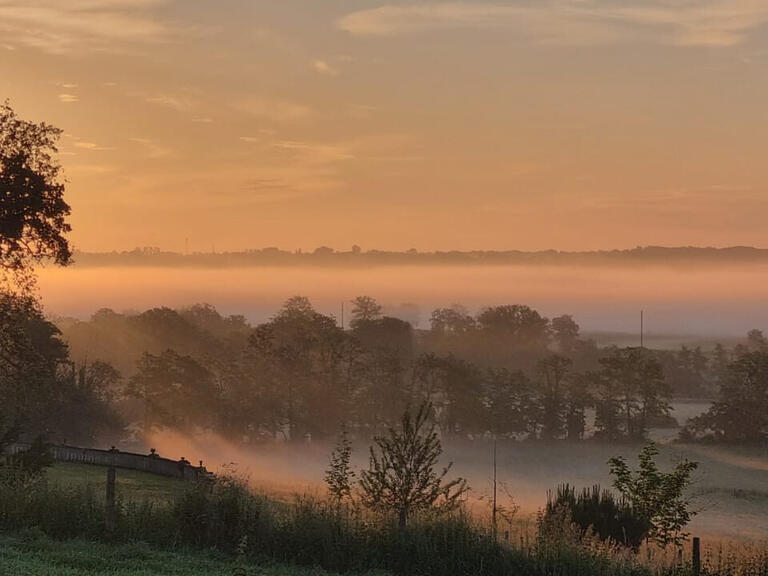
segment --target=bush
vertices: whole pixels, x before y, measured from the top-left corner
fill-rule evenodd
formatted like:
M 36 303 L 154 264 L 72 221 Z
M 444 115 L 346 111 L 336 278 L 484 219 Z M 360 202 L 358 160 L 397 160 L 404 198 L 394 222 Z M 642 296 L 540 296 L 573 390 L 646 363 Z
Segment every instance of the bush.
M 570 521 L 579 527 L 582 536 L 590 531 L 601 540 L 609 540 L 632 548 L 637 549 L 650 532 L 650 522 L 624 498 L 617 500 L 612 493 L 596 485 L 591 488 L 584 488 L 578 493 L 568 484 L 559 485 L 555 496 L 549 493 L 544 516 L 552 518 L 560 511 L 565 511 Z

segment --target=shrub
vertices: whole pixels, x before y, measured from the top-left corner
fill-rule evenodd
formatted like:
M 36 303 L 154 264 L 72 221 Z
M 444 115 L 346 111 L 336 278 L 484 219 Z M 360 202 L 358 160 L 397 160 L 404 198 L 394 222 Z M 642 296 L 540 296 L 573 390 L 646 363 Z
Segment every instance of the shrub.
M 558 486 L 555 497 L 549 492 L 545 512 L 546 516 L 552 518 L 561 510 L 567 511 L 569 520 L 579 527 L 583 536 L 590 530 L 601 540 L 609 540 L 632 548 L 637 549 L 649 533 L 650 523 L 646 517 L 633 507 L 631 503 L 623 497 L 617 500 L 612 493 L 596 485 L 591 488 L 585 488 L 577 493 L 574 487 L 565 484 Z

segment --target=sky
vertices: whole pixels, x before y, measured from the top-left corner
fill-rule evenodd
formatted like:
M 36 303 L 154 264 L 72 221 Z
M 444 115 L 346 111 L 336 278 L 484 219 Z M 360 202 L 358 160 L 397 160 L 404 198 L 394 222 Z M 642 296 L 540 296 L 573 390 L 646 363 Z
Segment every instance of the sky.
M 26 119 L 51 122 L 63 129 L 60 160 L 67 174 L 75 247 L 92 252 L 154 245 L 169 250 L 218 251 L 277 246 L 286 249 L 361 245 L 365 249 L 606 249 L 649 245 L 768 245 L 768 161 L 768 3 L 764 0 L 532 0 L 396 2 L 361 0 L 0 0 L 0 94 Z

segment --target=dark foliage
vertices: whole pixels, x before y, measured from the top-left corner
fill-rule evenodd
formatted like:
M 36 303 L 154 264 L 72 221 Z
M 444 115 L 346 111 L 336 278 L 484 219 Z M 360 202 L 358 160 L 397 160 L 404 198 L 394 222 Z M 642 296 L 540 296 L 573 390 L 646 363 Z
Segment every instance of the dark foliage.
M 646 538 L 650 529 L 650 521 L 625 498 L 616 499 L 612 493 L 596 485 L 591 488 L 584 488 L 579 492 L 569 484 L 558 485 L 556 495 L 549 492 L 545 512 L 546 517 L 554 517 L 564 510 L 570 520 L 580 527 L 583 534 L 591 531 L 602 540 L 609 540 L 636 549 Z
M 65 235 L 71 229 L 66 220 L 70 213 L 70 208 L 63 198 L 64 185 L 60 177 L 60 168 L 54 157 L 61 130 L 45 123 L 38 124 L 19 119 L 8 103 L 0 104 L 0 268 L 17 272 L 27 270 L 33 263 L 49 258 L 62 265 L 68 264 L 71 258 L 71 250 Z

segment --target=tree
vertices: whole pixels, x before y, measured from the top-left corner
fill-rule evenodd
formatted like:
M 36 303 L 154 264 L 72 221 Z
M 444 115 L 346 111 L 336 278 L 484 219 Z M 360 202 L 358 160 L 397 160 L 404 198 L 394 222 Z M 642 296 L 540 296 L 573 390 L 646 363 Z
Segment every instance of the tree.
M 537 311 L 523 305 L 506 305 L 487 308 L 476 318 L 481 329 L 489 335 L 503 338 L 514 344 L 534 346 L 545 346 L 549 335 L 548 320 L 540 315 Z
M 566 436 L 568 440 L 579 440 L 583 439 L 586 429 L 586 408 L 593 405 L 594 400 L 588 388 L 588 379 L 583 375 L 577 374 L 568 380 L 565 396 L 566 412 L 565 420 L 566 426 Z
M 477 356 L 477 360 L 491 366 L 533 370 L 537 361 L 548 353 L 549 337 L 549 320 L 525 305 L 504 305 L 485 309 L 477 317 L 478 328 L 474 346 Z
M 417 394 L 424 400 L 430 402 L 435 409 L 437 419 L 443 435 L 448 436 L 485 430 L 484 411 L 482 400 L 482 374 L 476 366 L 451 354 L 441 357 L 431 354 L 423 354 L 414 364 L 414 381 L 418 385 Z
M 377 430 L 386 427 L 386 423 L 395 420 L 408 405 L 411 399 L 412 385 L 409 368 L 414 364 L 414 339 L 413 328 L 409 323 L 399 319 L 385 316 L 374 321 L 368 321 L 357 323 L 351 335 L 364 352 L 359 360 L 363 363 L 361 388 L 364 395 L 364 403 L 360 406 L 364 424 Z
M 566 398 L 566 389 L 568 385 L 569 374 L 572 363 L 569 359 L 558 355 L 552 355 L 539 361 L 537 367 L 540 378 L 539 383 L 539 401 L 541 409 L 542 421 L 541 437 L 546 440 L 561 438 L 565 432 L 566 424 L 565 418 L 567 409 Z
M 670 391 L 665 379 L 661 365 L 651 352 L 642 348 L 623 348 L 611 347 L 605 357 L 600 358 L 601 370 L 593 377 L 598 390 L 596 397 L 596 424 L 599 436 L 605 437 L 610 441 L 615 440 L 621 435 L 631 440 L 639 440 L 644 438 L 651 423 L 656 419 L 669 415 L 669 405 L 666 400 Z
M 760 329 L 751 329 L 747 335 L 747 348 L 751 351 L 765 352 L 768 351 L 768 340 Z
M 352 300 L 353 307 L 351 312 L 352 318 L 350 325 L 353 329 L 361 323 L 374 321 L 382 318 L 382 306 L 373 298 L 369 296 L 359 296 Z
M 307 298 L 298 296 L 289 299 L 271 321 L 258 326 L 249 339 L 249 350 L 258 366 L 259 379 L 256 384 L 262 389 L 287 429 L 287 438 L 294 442 L 307 434 L 324 436 L 331 434 L 340 418 L 346 399 L 344 394 L 347 390 L 341 372 L 344 347 L 347 337 L 336 324 L 334 319 L 316 312 Z
M 557 344 L 558 350 L 561 354 L 568 355 L 572 353 L 579 338 L 579 326 L 575 321 L 571 315 L 562 315 L 551 320 L 551 326 L 555 341 Z
M 430 320 L 431 331 L 435 334 L 443 335 L 448 334 L 459 336 L 465 336 L 477 328 L 477 324 L 474 318 L 468 314 L 465 308 L 458 304 L 454 304 L 449 308 L 439 308 L 434 310 L 431 315 Z
M 336 446 L 332 452 L 329 467 L 326 471 L 325 476 L 325 481 L 329 491 L 339 506 L 343 500 L 351 498 L 352 484 L 354 480 L 355 474 L 351 467 L 351 462 L 352 446 L 348 436 L 346 426 L 343 425 L 339 434 Z
M 639 453 L 639 467 L 635 472 L 630 469 L 623 457 L 609 458 L 610 472 L 614 479 L 614 486 L 648 521 L 650 525 L 648 537 L 665 546 L 671 543 L 678 546 L 687 539 L 688 534 L 684 529 L 696 512 L 690 509 L 691 500 L 684 494 L 691 482 L 691 474 L 698 468 L 698 463 L 684 459 L 679 462 L 671 472 L 661 472 L 654 459 L 659 453 L 657 445 L 649 441 Z
M 403 414 L 399 428 L 390 428 L 387 434 L 375 438 L 375 445 L 370 448 L 369 469 L 362 472 L 360 479 L 364 505 L 373 510 L 384 513 L 393 513 L 397 516 L 399 527 L 404 529 L 410 517 L 415 513 L 428 511 L 442 513 L 454 510 L 460 503 L 462 496 L 469 490 L 463 477 L 445 481 L 452 466 L 451 462 L 438 473 L 436 468 L 443 449 L 433 424 L 428 423 L 433 409 L 428 403 L 423 403 L 413 415 L 409 409 Z
M 112 404 L 121 376 L 118 371 L 108 363 L 96 361 L 91 363 L 83 363 L 78 369 L 73 362 L 70 370 L 63 371 L 59 376 L 57 384 L 57 410 L 47 419 L 56 429 L 59 435 L 69 442 L 79 446 L 91 446 L 100 438 L 120 438 L 124 425 Z
M 58 338 L 59 330 L 44 319 L 38 300 L 33 296 L 34 264 L 50 258 L 59 265 L 67 265 L 71 259 L 71 250 L 65 235 L 70 229 L 67 219 L 71 209 L 63 199 L 64 185 L 60 177 L 60 168 L 54 157 L 61 130 L 47 124 L 21 120 L 7 102 L 0 105 L 0 414 L 15 424 L 22 424 L 28 434 L 33 429 L 47 433 L 48 417 L 57 405 L 57 370 L 67 357 L 66 345 Z
M 490 431 L 496 436 L 520 434 L 530 431 L 532 427 L 532 420 L 539 420 L 531 382 L 522 371 L 510 371 L 504 368 L 487 370 L 485 381 L 485 392 L 487 424 Z
M 722 384 L 719 398 L 713 405 L 708 412 L 692 420 L 687 428 L 691 432 L 697 435 L 712 436 L 715 440 L 738 443 L 763 443 L 768 437 L 768 351 L 758 351 L 744 353 L 729 365 L 727 377 Z
M 63 197 L 65 186 L 60 177 L 60 167 L 53 157 L 57 152 L 57 143 L 62 131 L 46 123 L 35 123 L 19 119 L 7 102 L 0 106 L 0 270 L 22 276 L 30 271 L 32 264 L 51 258 L 56 264 L 65 265 L 71 261 L 72 252 L 65 235 L 71 230 L 67 220 L 71 210 Z
M 145 426 L 174 427 L 184 430 L 205 429 L 214 424 L 218 414 L 219 391 L 210 372 L 193 358 L 181 355 L 171 349 L 157 355 L 145 353 L 138 365 L 138 372 L 130 379 L 127 389 L 128 394 L 144 401 L 145 411 Z
M 68 365 L 68 352 L 66 344 L 60 339 L 60 332 L 54 325 L 45 319 L 35 299 L 30 296 L 0 291 L 0 418 L 7 422 L 20 425 L 27 435 L 46 434 L 53 432 L 52 419 L 60 410 L 61 402 L 59 384 L 60 370 Z

